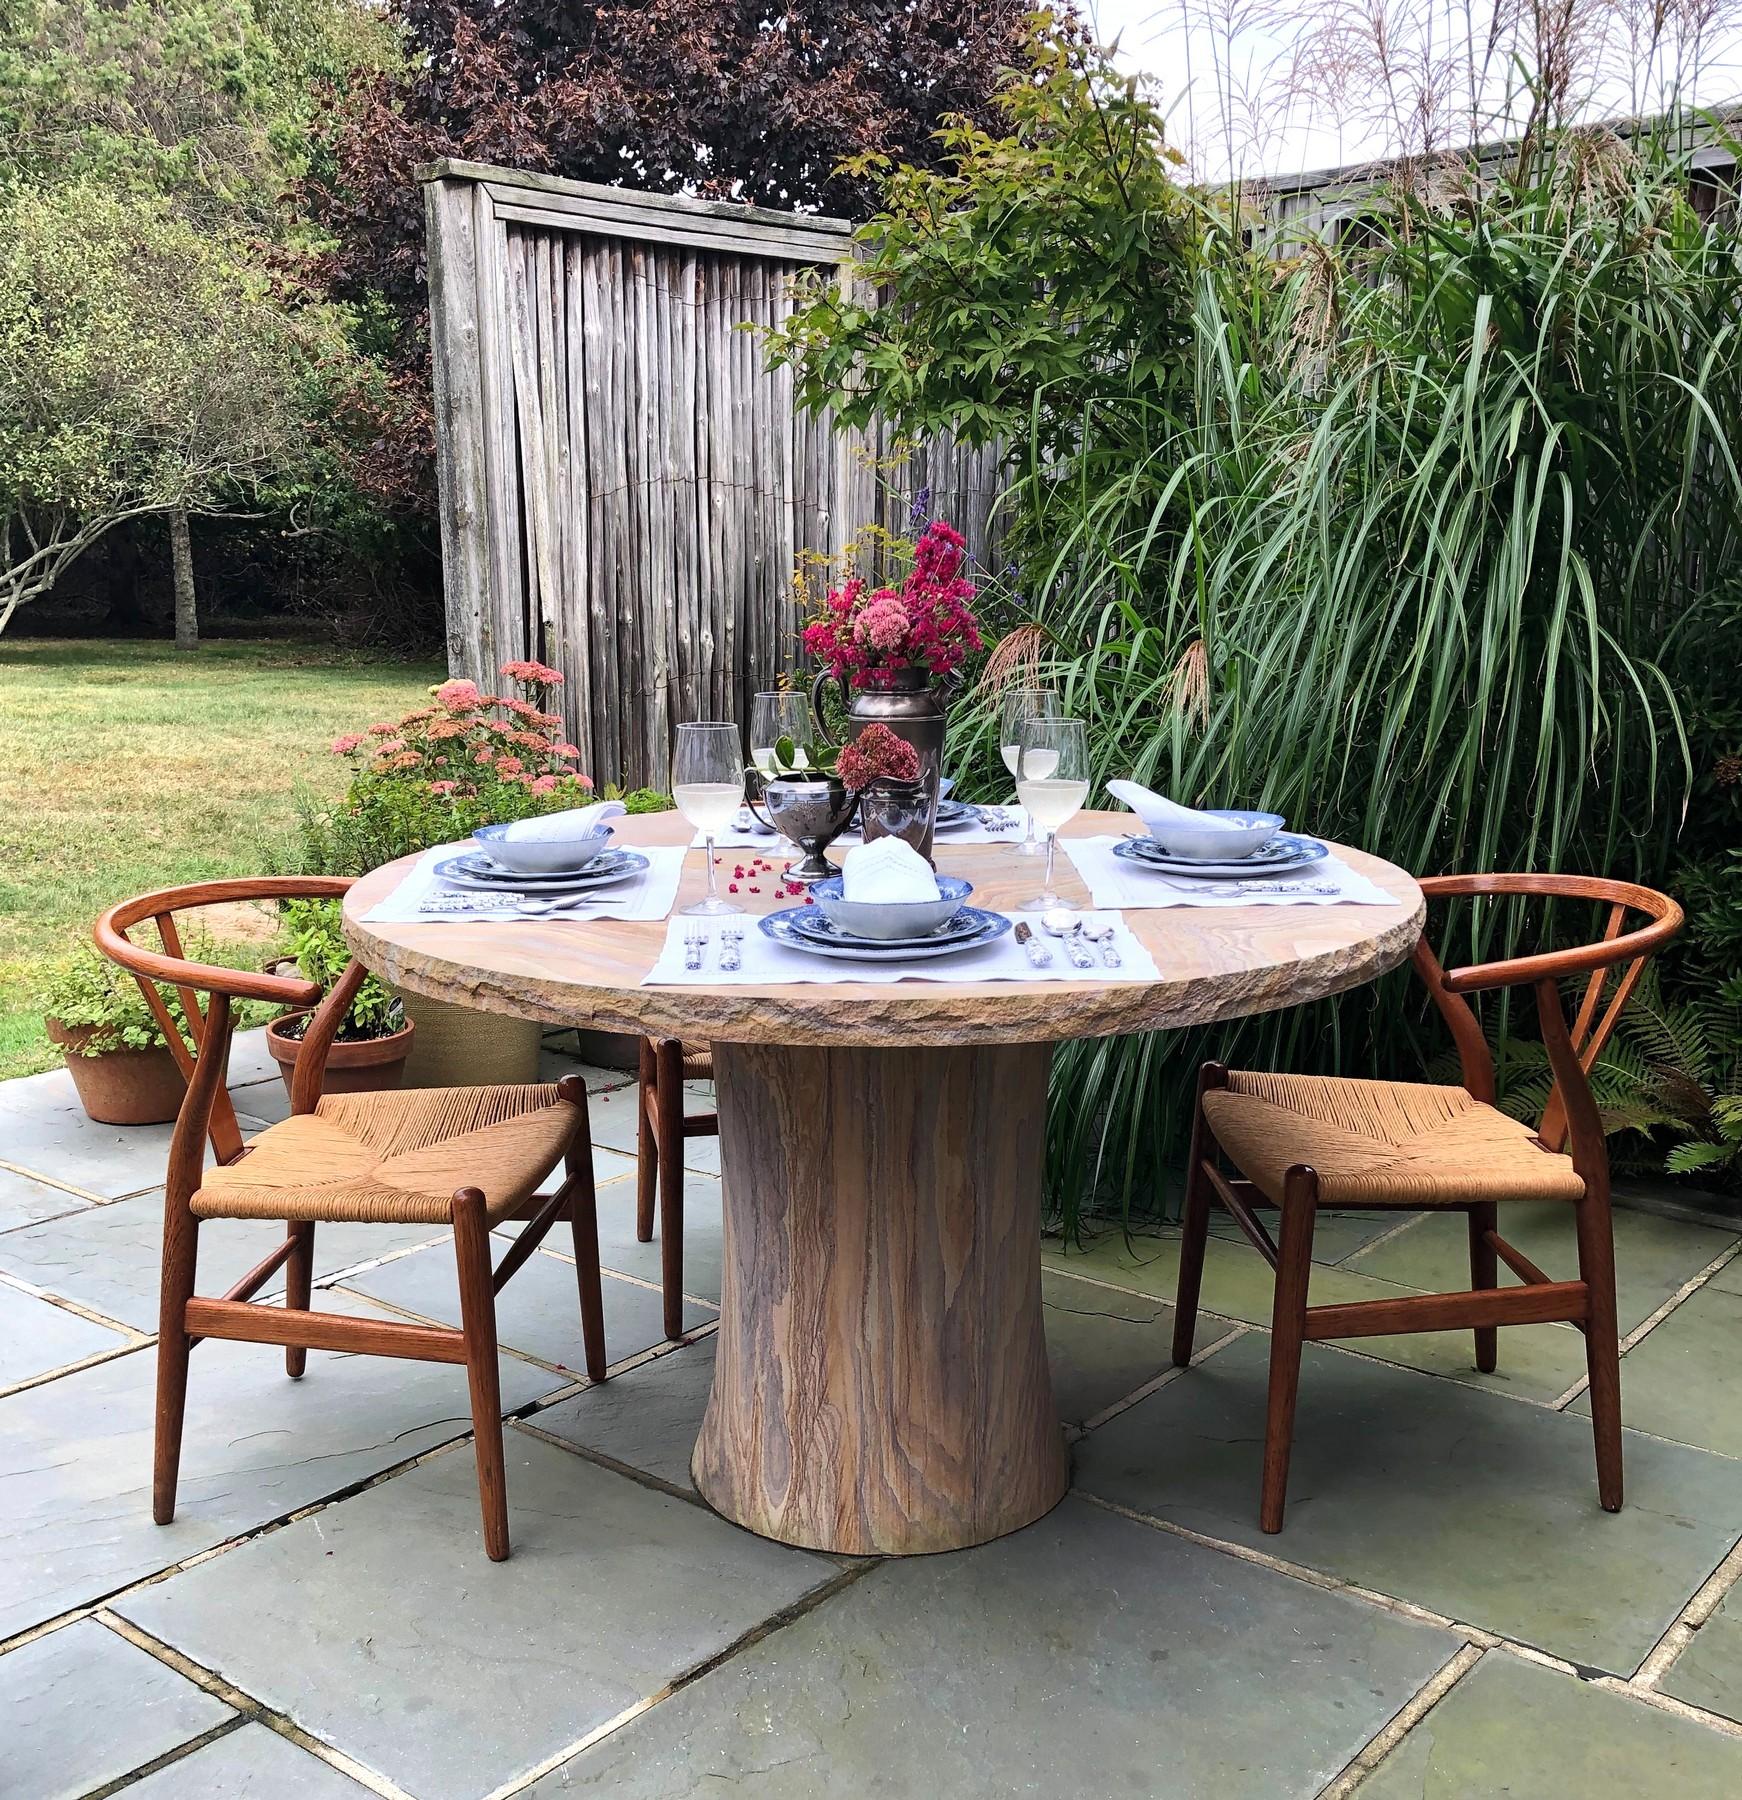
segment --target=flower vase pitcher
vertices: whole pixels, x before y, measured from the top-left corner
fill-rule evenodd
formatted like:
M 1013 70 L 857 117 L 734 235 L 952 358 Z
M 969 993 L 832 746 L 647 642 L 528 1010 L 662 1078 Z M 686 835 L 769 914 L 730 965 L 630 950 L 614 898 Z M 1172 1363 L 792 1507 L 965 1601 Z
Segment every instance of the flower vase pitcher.
M 942 520 L 926 526 L 914 547 L 913 566 L 898 587 L 873 588 L 857 573 L 827 591 L 818 614 L 803 631 L 804 648 L 824 664 L 810 692 L 820 734 L 827 736 L 821 703 L 829 682 L 839 682 L 846 707 L 848 739 L 879 722 L 913 747 L 920 759 L 919 778 L 930 792 L 921 854 L 931 857 L 947 724 L 946 700 L 967 657 L 983 648 L 972 606 L 976 588 L 965 576 L 965 543 L 959 533 Z
M 931 858 L 947 723 L 945 695 L 927 669 L 910 667 L 887 672 L 886 686 L 852 690 L 844 680 L 825 671 L 813 681 L 811 696 L 820 734 L 826 736 L 822 697 L 830 681 L 839 679 L 847 716 L 846 739 L 852 741 L 869 725 L 880 723 L 913 747 L 920 759 L 920 779 L 929 795 L 921 854 Z

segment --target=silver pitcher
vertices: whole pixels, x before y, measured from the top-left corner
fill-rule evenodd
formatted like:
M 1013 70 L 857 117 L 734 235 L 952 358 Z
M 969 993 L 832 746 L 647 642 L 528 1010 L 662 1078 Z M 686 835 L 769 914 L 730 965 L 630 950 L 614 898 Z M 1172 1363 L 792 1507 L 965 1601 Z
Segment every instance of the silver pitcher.
M 843 678 L 839 683 L 848 718 L 847 738 L 856 737 L 868 724 L 881 723 L 914 747 L 920 758 L 920 778 L 929 795 L 922 840 L 916 844 L 921 854 L 931 859 L 947 722 L 945 696 L 928 670 L 909 666 L 890 673 L 887 687 L 850 690 Z M 820 739 L 827 739 L 822 697 L 831 680 L 840 679 L 823 672 L 812 683 L 811 700 Z

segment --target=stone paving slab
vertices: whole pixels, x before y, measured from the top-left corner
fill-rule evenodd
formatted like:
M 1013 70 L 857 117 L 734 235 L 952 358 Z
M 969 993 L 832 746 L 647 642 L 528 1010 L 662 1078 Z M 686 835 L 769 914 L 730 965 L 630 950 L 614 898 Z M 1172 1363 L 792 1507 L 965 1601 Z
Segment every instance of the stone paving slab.
M 93 1203 L 87 1198 L 0 1164 L 0 1234 L 88 1208 Z M 0 1156 L 4 1156 L 4 1138 L 0 1135 Z
M 1598 1508 L 1589 1424 L 1575 1417 L 1309 1345 L 1302 1372 L 1288 1516 L 1281 1535 L 1265 1536 L 1257 1525 L 1268 1350 L 1268 1336 L 1256 1333 L 1235 1342 L 1095 1432 L 1075 1448 L 1078 1485 L 1092 1493 L 1221 1539 L 1243 1543 L 1519 1639 L 1578 1663 L 1630 1676 L 1683 1605 L 1735 1542 L 1742 1515 L 1742 1463 L 1628 1432 L 1625 1447 L 1628 1504 L 1615 1516 Z
M 1742 1349 L 1742 1295 L 1708 1286 L 1696 1291 L 1627 1354 L 1622 1360 L 1622 1402 L 1624 1423 L 1651 1434 L 1742 1458 L 1742 1392 L 1738 1386 L 1738 1354 Z M 1589 1397 L 1581 1396 L 1572 1409 L 1588 1417 Z
M 616 1800 L 671 1800 L 738 1792 L 766 1800 L 855 1800 L 871 1795 L 1000 1800 L 1015 1794 L 1094 1800 L 1165 1794 L 1172 1800 L 1267 1800 L 1315 1793 L 1458 1647 L 1450 1634 L 1358 1604 L 1069 1499 L 1036 1526 L 972 1552 L 889 1561 L 536 1783 L 532 1795 L 609 1793 Z
M 0 1792 L 19 1800 L 68 1800 L 123 1776 L 234 1716 L 230 1708 L 161 1662 L 95 1620 L 81 1620 L 0 1657 Z
M 592 1139 L 596 1145 L 607 1146 L 629 1157 L 636 1156 L 638 1137 L 638 1091 L 632 1087 L 594 1098 L 590 1106 Z M 714 1135 L 684 1139 L 683 1165 L 696 1173 L 718 1176 L 720 1172 L 719 1139 Z M 710 1083 L 685 1082 L 686 1115 L 715 1110 Z
M 581 1371 L 584 1362 L 577 1276 L 574 1263 L 539 1249 L 496 1297 L 499 1346 L 515 1349 L 567 1371 Z M 403 1256 L 345 1281 L 344 1287 L 433 1320 L 457 1326 L 460 1322 L 457 1268 L 450 1243 Z M 652 1288 L 607 1274 L 602 1281 L 607 1357 L 613 1364 L 665 1341 L 662 1296 Z M 688 1301 L 683 1313 L 685 1330 L 694 1329 L 717 1316 L 713 1310 Z M 553 1227 L 553 1238 L 568 1228 Z
M 1556 1400 L 1585 1375 L 1584 1339 L 1570 1327 L 1544 1325 L 1512 1328 L 1502 1333 L 1500 1367 L 1490 1375 L 1475 1370 L 1472 1334 L 1455 1332 L 1376 1337 L 1360 1340 L 1363 1354 L 1471 1384 L 1540 1401 Z M 1126 1241 L 1113 1234 L 1096 1241 L 1085 1253 L 1048 1248 L 1042 1258 L 1050 1268 L 1086 1275 L 1171 1300 L 1177 1289 L 1180 1235 L 1170 1232 Z M 1207 1250 L 1201 1304 L 1207 1312 L 1268 1326 L 1272 1313 L 1275 1277 L 1260 1255 L 1247 1243 L 1213 1235 Z M 1343 1264 L 1314 1263 L 1308 1301 L 1316 1305 L 1390 1298 L 1423 1290 L 1396 1279 L 1378 1279 L 1367 1263 L 1385 1256 L 1397 1239 L 1388 1239 L 1369 1254 L 1357 1248 Z M 1393 1276 L 1408 1272 L 1467 1286 L 1468 1273 L 1403 1260 L 1387 1266 Z M 1418 1227 L 1411 1224 L 1403 1235 L 1409 1237 Z
M 0 1283 L 0 1390 L 103 1352 L 121 1349 L 130 1341 L 126 1336 L 5 1283 Z
M 1343 1210 L 1325 1209 L 1316 1214 L 1312 1260 L 1328 1264 L 1339 1264 L 1376 1239 L 1397 1230 L 1417 1215 L 1391 1210 Z M 1212 1235 L 1230 1242 L 1245 1243 L 1244 1235 L 1235 1221 L 1222 1210 L 1212 1210 L 1210 1225 Z M 1274 1234 L 1276 1227 L 1276 1214 L 1263 1214 Z
M 124 1127 L 95 1123 L 84 1114 L 65 1069 L 0 1083 L 0 1160 L 27 1174 L 41 1175 L 98 1198 L 113 1198 L 142 1191 L 163 1183 L 172 1129 L 170 1125 Z M 266 1122 L 239 1111 L 238 1119 L 245 1136 L 264 1128 Z
M 1736 1234 L 1619 1207 L 1613 1213 L 1620 1331 L 1625 1336 L 1701 1269 L 1736 1241 Z M 1469 1286 L 1466 1222 L 1462 1214 L 1426 1213 L 1404 1232 L 1352 1257 L 1350 1268 L 1420 1290 L 1458 1291 Z M 1552 1201 L 1502 1206 L 1499 1234 L 1555 1279 L 1575 1279 L 1578 1271 L 1572 1207 Z M 1517 1278 L 1502 1265 L 1501 1285 L 1518 1286 Z
M 1359 1790 L 1360 1800 L 1446 1800 L 1461 1796 L 1507 1796 L 1509 1800 L 1634 1800 L 1728 1800 L 1742 1790 L 1742 1742 L 1635 1700 L 1492 1650 L 1430 1712 Z
M 158 1326 L 163 1196 L 160 1191 L 106 1204 L 37 1226 L 0 1234 L 0 1270 L 149 1334 Z M 284 1224 L 261 1220 L 207 1220 L 200 1225 L 197 1292 L 221 1295 L 284 1240 Z M 442 1236 L 442 1227 L 428 1225 L 320 1224 L 315 1235 L 317 1277 Z M 282 1271 L 261 1291 L 268 1296 L 283 1291 Z
M 716 1346 L 712 1336 L 570 1397 L 536 1416 L 537 1428 L 691 1492 L 690 1458 L 709 1395 Z M 1138 1388 L 1170 1365 L 1172 1310 L 1084 1282 L 1048 1273 L 1043 1279 L 1044 1317 L 1055 1392 L 1062 1419 L 1078 1424 Z
M 1665 1692 L 1727 1718 L 1742 1722 L 1742 1592 L 1733 1587 L 1712 1615 L 1696 1633 L 1659 1685 Z
M 684 1186 L 683 1292 L 718 1303 L 721 1283 L 722 1237 L 722 1191 L 719 1179 L 686 1171 Z M 657 1221 L 653 1240 L 641 1244 L 635 1235 L 636 1183 L 631 1175 L 598 1188 L 598 1205 L 601 1257 L 605 1267 L 657 1284 L 662 1280 L 661 1247 Z
M 129 1800 L 365 1800 L 371 1791 L 263 1725 L 251 1722 L 194 1751 L 124 1790 Z
M 156 1353 L 142 1349 L 0 1400 L 0 1506 L 6 1554 L 0 1556 L 0 1640 L 355 1483 L 470 1428 L 464 1371 L 454 1366 L 311 1351 L 303 1380 L 286 1378 L 281 1349 L 211 1340 L 195 1351 L 191 1370 L 177 1518 L 167 1527 L 154 1526 L 149 1512 Z M 557 1388 L 561 1379 L 516 1358 L 501 1359 L 502 1403 L 511 1410 Z M 333 1293 L 321 1302 L 329 1310 L 379 1317 L 365 1303 Z
M 122 1600 L 116 1610 L 424 1800 L 472 1800 L 552 1757 L 836 1574 L 835 1564 L 740 1532 L 696 1505 L 669 1497 L 520 1432 L 508 1433 L 507 1487 L 514 1552 L 507 1563 L 489 1564 L 481 1552 L 473 1458 L 463 1450 L 447 1453 L 323 1512 Z
M 694 1492 L 689 1463 L 711 1388 L 718 1339 L 712 1333 L 705 1339 L 661 1356 L 541 1411 L 531 1423 L 540 1430 L 657 1478 L 678 1489 Z
M 1047 1271 L 1042 1282 L 1044 1323 L 1055 1397 L 1061 1419 L 1079 1425 L 1171 1367 L 1173 1308 Z M 1226 1328 L 1205 1320 L 1204 1343 L 1226 1336 Z

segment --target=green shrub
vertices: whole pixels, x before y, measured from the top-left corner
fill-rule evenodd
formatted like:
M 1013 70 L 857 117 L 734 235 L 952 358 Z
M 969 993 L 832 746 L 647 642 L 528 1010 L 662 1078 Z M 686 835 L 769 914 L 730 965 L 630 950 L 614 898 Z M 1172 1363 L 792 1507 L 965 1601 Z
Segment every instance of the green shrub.
M 92 944 L 78 946 L 44 969 L 35 998 L 46 1017 L 69 1029 L 92 1028 L 92 1034 L 74 1054 L 93 1057 L 114 1050 L 141 1050 L 166 1046 L 167 1040 L 132 975 L 99 953 Z M 178 997 L 164 989 L 173 1016 L 180 1022 L 183 1017 Z

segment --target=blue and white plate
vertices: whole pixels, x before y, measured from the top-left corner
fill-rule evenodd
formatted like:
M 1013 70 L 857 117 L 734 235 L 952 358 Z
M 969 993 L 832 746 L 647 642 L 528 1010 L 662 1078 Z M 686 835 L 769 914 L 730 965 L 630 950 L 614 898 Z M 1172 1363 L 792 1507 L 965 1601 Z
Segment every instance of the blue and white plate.
M 1318 840 L 1282 832 L 1272 843 L 1251 856 L 1214 862 L 1193 861 L 1172 856 L 1153 838 L 1137 837 L 1121 839 L 1114 847 L 1115 856 L 1161 872 L 1178 876 L 1223 879 L 1233 876 L 1257 878 L 1297 871 L 1328 857 L 1328 847 Z
M 512 891 L 556 894 L 578 891 L 609 884 L 640 872 L 650 866 L 647 858 L 635 850 L 619 849 L 604 852 L 582 871 L 566 874 L 530 875 L 508 870 L 480 851 L 458 855 L 436 865 L 434 875 L 451 886 L 476 891 Z
M 831 920 L 815 905 L 788 908 L 792 922 L 791 929 L 819 943 L 875 949 L 908 948 L 949 943 L 977 935 L 983 930 L 984 912 L 965 906 L 934 931 L 896 939 L 874 938 L 850 931 Z
M 767 914 L 758 921 L 762 934 L 784 947 L 830 959 L 864 962 L 896 962 L 937 958 L 957 954 L 992 942 L 1012 930 L 1012 921 L 1005 916 L 968 906 L 956 918 L 969 917 L 975 926 L 971 933 L 947 942 L 933 940 L 892 943 L 828 942 L 799 929 L 795 915 L 804 915 L 813 909 L 798 907 Z

